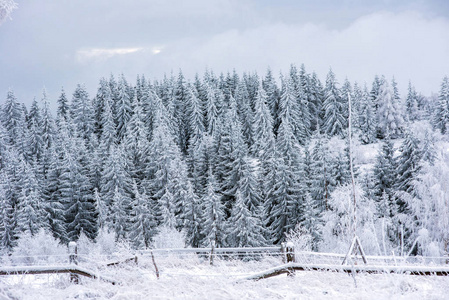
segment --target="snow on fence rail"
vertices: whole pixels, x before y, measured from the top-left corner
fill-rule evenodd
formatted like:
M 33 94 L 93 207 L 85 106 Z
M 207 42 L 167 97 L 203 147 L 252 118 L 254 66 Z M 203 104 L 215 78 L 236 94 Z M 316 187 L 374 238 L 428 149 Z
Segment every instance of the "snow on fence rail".
M 67 273 L 71 275 L 79 275 L 94 279 L 98 279 L 114 284 L 118 283 L 115 280 L 96 274 L 93 272 L 84 268 L 74 265 L 50 265 L 48 266 L 18 266 L 4 267 L 0 267 L 0 275 L 27 275 L 50 274 L 54 274 Z
M 355 265 L 332 265 L 320 264 L 312 265 L 314 264 L 305 265 L 297 263 L 289 263 L 250 275 L 240 279 L 243 280 L 259 280 L 283 274 L 292 274 L 296 271 L 329 271 L 334 272 L 357 273 L 379 274 L 384 273 L 404 274 L 409 275 L 440 276 L 449 276 L 449 267 L 433 266 L 397 266 Z

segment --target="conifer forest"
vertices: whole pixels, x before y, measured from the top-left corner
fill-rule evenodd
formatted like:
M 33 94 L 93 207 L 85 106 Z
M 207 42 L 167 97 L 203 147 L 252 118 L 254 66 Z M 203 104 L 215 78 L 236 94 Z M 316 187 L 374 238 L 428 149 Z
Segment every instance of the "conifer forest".
M 312 251 L 342 252 L 348 249 L 355 228 L 367 253 L 375 255 L 390 254 L 445 255 L 449 250 L 449 78 L 443 77 L 438 94 L 423 97 L 410 82 L 401 95 L 394 78 L 375 75 L 370 83 L 338 81 L 332 70 L 320 80 L 318 74 L 293 65 L 279 75 L 268 69 L 265 74 L 231 72 L 217 75 L 212 69 L 188 79 L 180 72 L 149 81 L 143 74 L 132 80 L 121 74 L 99 79 L 96 94 L 90 94 L 81 83 L 72 92 L 62 89 L 59 95 L 48 96 L 45 91 L 28 107 L 11 90 L 0 98 L 0 248 L 3 254 L 12 252 L 22 234 L 34 235 L 43 229 L 64 244 L 84 236 L 94 242 L 101 230 L 113 233 L 117 241 L 127 241 L 135 249 L 152 248 L 154 236 L 166 227 L 184 234 L 186 247 L 208 247 L 213 241 L 217 247 L 254 247 L 280 244 L 292 230 L 308 237 L 308 245 Z M 356 224 L 353 224 L 353 191 L 357 200 Z M 354 164 L 355 185 L 353 190 L 350 170 L 350 158 Z M 371 160 L 363 157 L 366 152 L 374 153 Z M 353 146 L 349 147 L 349 133 Z

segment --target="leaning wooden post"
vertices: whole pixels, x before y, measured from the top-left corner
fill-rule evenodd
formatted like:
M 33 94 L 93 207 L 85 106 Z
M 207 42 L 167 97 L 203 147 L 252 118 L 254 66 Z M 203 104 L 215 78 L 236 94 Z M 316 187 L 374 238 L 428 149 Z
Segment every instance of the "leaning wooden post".
M 285 264 L 287 262 L 286 255 L 286 243 L 282 242 L 281 244 L 281 248 L 282 262 Z
M 292 242 L 288 242 L 285 244 L 286 258 L 286 262 L 289 263 L 294 263 L 295 261 L 295 252 L 294 245 Z M 288 276 L 293 276 L 295 271 L 294 270 L 293 268 L 288 268 L 289 270 Z
M 215 252 L 215 240 L 212 240 L 211 243 L 211 248 L 210 261 L 210 265 L 213 265 Z
M 73 241 L 72 241 L 68 243 L 69 253 L 69 260 L 70 264 L 78 265 L 77 248 L 77 243 Z M 77 274 L 71 273 L 70 274 L 70 281 L 76 283 L 74 284 L 78 284 L 79 282 L 79 277 Z

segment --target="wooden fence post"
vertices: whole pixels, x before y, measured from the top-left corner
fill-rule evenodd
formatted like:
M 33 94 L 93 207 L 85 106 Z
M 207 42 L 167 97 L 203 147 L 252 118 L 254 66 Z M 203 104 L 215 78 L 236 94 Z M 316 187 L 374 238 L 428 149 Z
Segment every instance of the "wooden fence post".
M 295 261 L 295 252 L 294 245 L 292 242 L 288 242 L 285 244 L 286 258 L 286 262 L 289 263 L 294 263 Z M 289 268 L 289 271 L 288 276 L 294 276 L 295 271 L 294 268 Z
M 286 255 L 286 251 L 285 242 L 282 242 L 281 244 L 281 248 L 282 262 L 285 264 L 287 262 Z
M 212 240 L 211 243 L 211 248 L 210 261 L 210 265 L 213 265 L 214 261 L 215 249 L 215 240 Z
M 77 246 L 76 242 L 72 241 L 68 243 L 69 253 L 69 260 L 70 264 L 74 264 L 77 265 L 78 263 L 77 250 Z M 71 273 L 70 274 L 70 281 L 76 283 L 74 284 L 78 284 L 79 282 L 79 277 L 77 274 Z

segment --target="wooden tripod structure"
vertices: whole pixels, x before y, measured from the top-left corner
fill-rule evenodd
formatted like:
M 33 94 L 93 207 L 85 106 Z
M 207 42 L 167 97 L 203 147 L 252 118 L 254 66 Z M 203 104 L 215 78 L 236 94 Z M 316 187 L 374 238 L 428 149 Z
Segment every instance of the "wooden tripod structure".
M 356 203 L 355 182 L 353 169 L 352 150 L 352 132 L 351 109 L 352 111 L 351 104 L 351 97 L 349 91 L 348 94 L 349 110 L 348 127 L 349 149 L 349 157 L 350 169 L 352 184 L 353 208 L 352 212 L 353 214 L 353 239 L 350 247 L 348 252 L 343 260 L 342 265 L 351 257 L 359 252 L 365 264 L 367 264 L 366 257 L 363 248 L 359 239 L 356 233 Z

